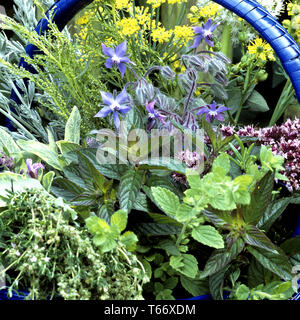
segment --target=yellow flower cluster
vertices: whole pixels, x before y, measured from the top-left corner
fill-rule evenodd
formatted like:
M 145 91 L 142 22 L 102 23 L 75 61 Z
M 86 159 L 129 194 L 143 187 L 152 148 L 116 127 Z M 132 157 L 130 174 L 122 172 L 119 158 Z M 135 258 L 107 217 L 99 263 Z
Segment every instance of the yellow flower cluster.
M 258 58 L 264 61 L 271 60 L 269 61 L 274 61 L 276 60 L 274 54 L 274 52 L 272 48 L 268 43 L 264 41 L 260 38 L 256 38 L 248 47 L 248 51 L 250 55 L 255 55 L 257 59 Z
M 165 42 L 168 42 L 172 34 L 172 32 L 171 30 L 167 30 L 163 27 L 158 27 L 153 30 L 152 31 L 152 38 L 155 42 L 156 41 L 161 44 Z
M 121 10 L 127 8 L 132 4 L 130 0 L 116 0 L 116 9 Z
M 90 15 L 87 13 L 85 13 L 85 14 L 81 16 L 76 20 L 76 24 L 81 25 L 86 24 L 88 23 L 90 19 Z
M 210 18 L 213 18 L 218 15 L 222 8 L 221 6 L 215 3 L 211 3 L 203 7 L 192 6 L 190 9 L 190 13 L 187 16 L 187 17 L 192 24 L 196 24 L 200 21 L 206 20 Z
M 153 8 L 157 8 L 161 6 L 163 3 L 174 4 L 187 2 L 187 0 L 147 0 L 146 3 L 153 6 Z
M 287 28 L 290 33 L 295 39 L 299 44 L 300 42 L 300 4 L 296 3 L 299 1 L 295 1 L 295 3 L 292 2 L 287 5 L 287 7 L 288 15 L 291 17 L 289 21 L 289 19 L 284 20 L 283 23 L 284 27 Z
M 133 13 L 133 9 L 134 8 L 130 7 L 128 12 L 129 12 L 131 16 L 135 16 L 134 17 L 138 22 L 138 24 L 145 27 L 145 26 L 150 27 L 151 17 L 151 15 L 149 11 L 149 7 L 142 7 L 136 6 L 135 9 L 135 14 Z
M 187 2 L 187 0 L 168 0 L 168 2 L 167 0 L 168 4 L 172 4 L 181 3 Z
M 137 20 L 134 18 L 128 17 L 130 18 L 124 18 L 121 20 L 117 22 L 117 27 L 120 27 L 121 31 L 122 34 L 126 36 L 130 36 L 134 34 L 140 30 L 140 27 Z
M 187 45 L 188 42 L 193 39 L 194 33 L 193 29 L 189 26 L 184 25 L 182 26 L 175 26 L 175 29 L 170 31 L 174 32 L 174 37 L 173 41 L 175 45 L 176 44 L 179 42 L 180 42 L 185 45 Z
M 165 3 L 167 1 L 165 0 L 147 0 L 146 3 L 153 6 L 153 8 L 157 8 L 161 6 L 161 4 Z
M 188 42 L 193 39 L 194 33 L 194 32 L 190 26 L 183 25 L 185 26 L 176 26 L 174 27 L 176 28 L 167 30 L 163 27 L 158 27 L 153 29 L 152 32 L 152 39 L 157 42 L 161 44 L 169 41 L 173 33 L 174 33 L 173 44 L 178 44 L 187 45 Z

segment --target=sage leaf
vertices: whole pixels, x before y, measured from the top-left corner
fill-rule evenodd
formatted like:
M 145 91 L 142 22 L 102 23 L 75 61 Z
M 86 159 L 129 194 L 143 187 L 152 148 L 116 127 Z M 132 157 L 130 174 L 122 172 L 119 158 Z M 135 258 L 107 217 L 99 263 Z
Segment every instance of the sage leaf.
M 74 106 L 71 113 L 69 118 L 67 121 L 65 129 L 65 140 L 72 143 L 79 144 L 80 140 L 80 133 L 81 117 L 78 108 L 75 106 Z

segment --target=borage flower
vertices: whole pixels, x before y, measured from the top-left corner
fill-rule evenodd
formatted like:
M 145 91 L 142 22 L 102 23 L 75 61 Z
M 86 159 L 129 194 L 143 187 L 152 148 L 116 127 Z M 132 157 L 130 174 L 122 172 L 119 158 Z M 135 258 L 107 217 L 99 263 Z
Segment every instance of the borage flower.
M 203 23 L 202 26 L 193 27 L 193 29 L 196 35 L 193 45 L 192 44 L 191 48 L 197 48 L 202 40 L 204 39 L 207 44 L 211 47 L 215 46 L 214 45 L 214 43 L 212 39 L 213 33 L 218 24 L 212 24 L 212 20 L 210 19 L 208 19 L 208 20 L 203 27 Z
M 105 67 L 107 68 L 111 68 L 115 66 L 119 69 L 122 79 L 124 75 L 126 70 L 126 63 L 128 63 L 135 64 L 127 57 L 129 56 L 125 56 L 127 48 L 127 46 L 126 39 L 124 42 L 120 44 L 114 49 L 107 47 L 102 43 L 102 48 L 103 54 L 109 57 L 106 61 L 105 63 Z
M 45 169 L 45 167 L 40 163 L 33 163 L 32 159 L 27 159 L 26 161 L 27 169 L 27 173 L 29 177 L 36 179 L 38 179 L 38 170 L 41 169 Z
M 113 114 L 113 118 L 116 129 L 118 130 L 120 124 L 119 113 L 125 114 L 131 109 L 129 103 L 130 105 L 130 102 L 127 93 L 125 89 L 123 89 L 121 93 L 115 97 L 111 94 L 106 92 L 100 91 L 104 106 L 94 117 L 100 117 L 104 118 L 105 117 L 112 112 Z
M 197 115 L 201 115 L 205 114 L 205 118 L 207 122 L 212 122 L 216 117 L 219 121 L 223 121 L 225 120 L 223 114 L 226 111 L 231 109 L 224 106 L 219 105 L 214 101 L 212 104 L 205 106 L 198 111 L 197 114 Z
M 160 112 L 155 110 L 154 107 L 156 100 L 151 101 L 153 102 L 148 102 L 148 100 L 146 100 L 146 102 L 145 107 L 148 113 L 148 119 L 147 130 L 150 131 L 154 126 L 157 120 L 159 120 L 164 124 L 165 124 L 164 119 L 167 117 L 163 115 Z

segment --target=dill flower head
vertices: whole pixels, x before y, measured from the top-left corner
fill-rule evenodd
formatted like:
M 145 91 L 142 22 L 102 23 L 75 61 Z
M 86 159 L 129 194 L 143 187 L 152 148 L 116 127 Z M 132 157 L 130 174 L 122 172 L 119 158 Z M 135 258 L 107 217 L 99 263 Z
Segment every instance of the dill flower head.
M 174 39 L 173 41 L 175 45 L 178 41 L 179 42 L 182 44 L 187 45 L 188 42 L 193 39 L 194 33 L 193 29 L 189 26 L 184 25 L 182 26 L 175 26 L 175 29 L 173 30 L 174 34 Z
M 248 46 L 248 51 L 250 55 L 255 55 L 257 59 L 258 58 L 264 61 L 271 60 L 269 61 L 274 61 L 276 60 L 274 54 L 274 52 L 272 48 L 269 44 L 258 37 Z
M 127 9 L 130 5 L 131 7 L 131 1 L 129 0 L 116 0 L 116 9 L 120 10 L 125 9 Z
M 162 4 L 166 2 L 166 0 L 147 0 L 146 3 L 153 6 L 154 9 L 160 7 Z
M 139 31 L 140 29 L 140 27 L 137 20 L 134 18 L 128 17 L 130 18 L 124 18 L 120 21 L 117 22 L 117 26 L 121 28 L 121 33 L 126 36 L 130 36 Z
M 156 42 L 161 43 L 168 42 L 172 34 L 172 32 L 171 30 L 167 30 L 163 27 L 160 27 L 160 26 L 153 30 L 152 29 L 152 34 L 151 34 L 153 41 L 158 41 Z

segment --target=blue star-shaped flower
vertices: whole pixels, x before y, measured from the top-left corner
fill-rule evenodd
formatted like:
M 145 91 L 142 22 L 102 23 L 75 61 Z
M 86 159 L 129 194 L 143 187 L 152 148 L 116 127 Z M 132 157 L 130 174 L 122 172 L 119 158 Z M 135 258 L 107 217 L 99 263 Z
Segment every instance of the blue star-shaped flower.
M 130 103 L 126 90 L 123 89 L 121 93 L 115 97 L 111 94 L 103 91 L 100 91 L 104 106 L 94 117 L 100 117 L 104 118 L 105 117 L 112 112 L 113 114 L 113 118 L 116 129 L 118 130 L 120 125 L 119 113 L 124 114 L 125 114 L 131 109 L 130 104 Z
M 212 122 L 216 117 L 219 121 L 223 121 L 225 120 L 223 114 L 226 111 L 231 109 L 224 106 L 219 105 L 214 101 L 212 104 L 205 106 L 198 111 L 197 114 L 198 115 L 204 115 L 205 113 L 205 118 L 207 122 Z
M 213 33 L 218 24 L 212 24 L 212 20 L 210 19 L 208 19 L 208 20 L 203 27 L 203 23 L 202 26 L 193 27 L 193 29 L 196 35 L 193 45 L 192 44 L 191 48 L 197 48 L 201 41 L 204 39 L 207 44 L 212 47 L 214 46 L 214 43 L 212 39 Z
M 107 68 L 111 68 L 115 66 L 119 69 L 122 79 L 124 75 L 126 70 L 126 63 L 129 63 L 134 64 L 126 55 L 127 46 L 126 39 L 124 42 L 120 44 L 114 49 L 107 47 L 102 43 L 102 50 L 103 54 L 109 57 L 106 61 L 105 63 L 105 67 Z

